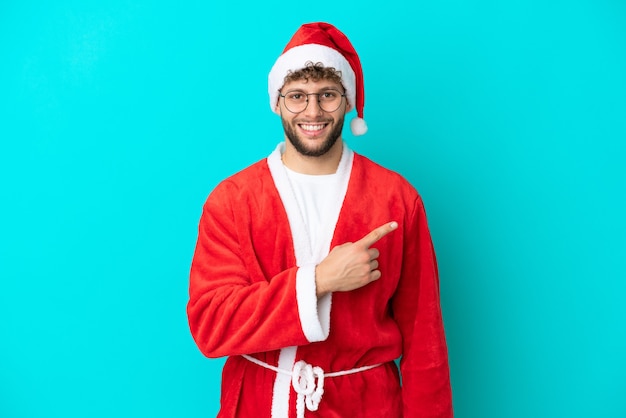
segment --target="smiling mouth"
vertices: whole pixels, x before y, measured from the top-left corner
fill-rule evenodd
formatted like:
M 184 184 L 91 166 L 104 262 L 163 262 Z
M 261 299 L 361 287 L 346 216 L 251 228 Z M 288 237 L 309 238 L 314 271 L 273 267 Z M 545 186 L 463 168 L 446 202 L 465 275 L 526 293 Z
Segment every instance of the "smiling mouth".
M 314 135 L 320 132 L 329 125 L 327 124 L 329 123 L 319 123 L 317 124 L 298 124 L 299 127 L 308 134 Z

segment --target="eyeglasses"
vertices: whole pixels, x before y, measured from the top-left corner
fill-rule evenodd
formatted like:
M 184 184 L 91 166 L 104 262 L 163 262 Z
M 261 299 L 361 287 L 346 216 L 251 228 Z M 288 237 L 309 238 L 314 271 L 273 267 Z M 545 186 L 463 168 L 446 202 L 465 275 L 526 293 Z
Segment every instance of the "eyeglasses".
M 309 96 L 313 95 L 317 95 L 317 101 L 321 109 L 325 112 L 331 113 L 337 110 L 340 106 L 345 95 L 339 91 L 334 89 L 328 89 L 318 93 L 306 93 L 299 90 L 289 91 L 284 94 L 280 94 L 278 95 L 284 99 L 284 104 L 288 111 L 295 114 L 303 112 L 307 108 L 309 101 Z

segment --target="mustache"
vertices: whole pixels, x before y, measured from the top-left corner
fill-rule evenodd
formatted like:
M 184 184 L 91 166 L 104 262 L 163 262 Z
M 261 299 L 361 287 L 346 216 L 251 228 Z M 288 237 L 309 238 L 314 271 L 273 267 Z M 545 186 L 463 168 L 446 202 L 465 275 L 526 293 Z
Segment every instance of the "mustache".
M 330 123 L 334 120 L 331 118 L 319 118 L 315 119 L 301 118 L 294 118 L 292 123 L 299 124 L 315 124 Z

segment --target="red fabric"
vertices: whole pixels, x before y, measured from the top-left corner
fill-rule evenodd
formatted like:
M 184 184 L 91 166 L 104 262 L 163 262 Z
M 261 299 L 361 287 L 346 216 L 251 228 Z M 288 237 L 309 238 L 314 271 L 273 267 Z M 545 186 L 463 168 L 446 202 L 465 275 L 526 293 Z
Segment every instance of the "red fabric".
M 453 416 L 447 352 L 439 300 L 439 287 L 436 262 L 422 201 L 414 188 L 398 175 L 375 164 L 355 153 L 352 172 L 343 207 L 336 226 L 332 246 L 358 240 L 376 227 L 395 219 L 400 227 L 374 245 L 380 252 L 381 279 L 353 292 L 337 292 L 332 295 L 330 334 L 326 341 L 309 343 L 303 333 L 299 318 L 295 286 L 296 264 L 288 220 L 265 159 L 220 183 L 207 199 L 200 223 L 198 241 L 191 268 L 188 314 L 190 329 L 199 348 L 208 357 L 228 356 L 223 373 L 220 417 L 270 417 L 275 373 L 243 359 L 239 354 L 250 354 L 272 365 L 277 365 L 279 349 L 289 346 L 298 346 L 296 357 L 331 372 L 381 363 L 386 365 L 356 374 L 326 379 L 324 394 L 317 412 L 306 411 L 306 417 L 427 417 L 448 418 Z M 393 360 L 401 356 L 402 387 Z M 292 389 L 290 399 L 290 417 L 295 417 L 295 394 Z

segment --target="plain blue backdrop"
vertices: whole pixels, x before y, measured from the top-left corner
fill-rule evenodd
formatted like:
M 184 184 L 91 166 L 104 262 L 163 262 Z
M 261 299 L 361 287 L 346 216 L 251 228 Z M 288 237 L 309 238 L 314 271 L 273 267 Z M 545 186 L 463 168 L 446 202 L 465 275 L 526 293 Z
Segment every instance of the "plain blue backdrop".
M 360 54 L 365 73 L 367 136 L 346 139 L 353 149 L 403 174 L 419 189 L 425 201 L 440 266 L 443 309 L 449 345 L 455 409 L 458 418 L 626 417 L 626 303 L 626 183 L 626 3 L 620 0 L 412 1 L 314 3 L 256 2 L 170 2 L 141 0 L 63 1 L 3 1 L 0 12 L 0 417 L 212 417 L 219 408 L 220 360 L 205 360 L 192 342 L 186 323 L 187 278 L 202 205 L 219 180 L 268 155 L 283 137 L 279 120 L 269 109 L 266 85 L 268 70 L 300 23 L 327 20 L 346 32 Z

